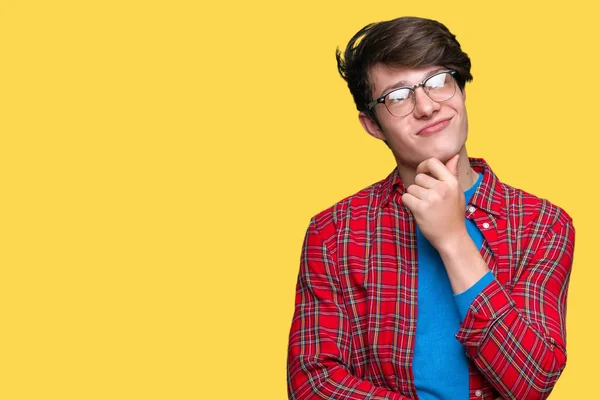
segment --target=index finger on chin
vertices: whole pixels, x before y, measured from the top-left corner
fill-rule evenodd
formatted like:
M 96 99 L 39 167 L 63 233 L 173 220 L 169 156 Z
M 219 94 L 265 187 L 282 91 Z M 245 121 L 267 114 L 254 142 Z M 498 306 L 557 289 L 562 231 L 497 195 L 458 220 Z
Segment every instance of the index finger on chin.
M 430 158 L 425 160 L 418 165 L 416 172 L 417 174 L 421 173 L 425 173 L 430 175 L 439 180 L 447 179 L 449 175 L 452 175 L 445 165 L 437 158 Z

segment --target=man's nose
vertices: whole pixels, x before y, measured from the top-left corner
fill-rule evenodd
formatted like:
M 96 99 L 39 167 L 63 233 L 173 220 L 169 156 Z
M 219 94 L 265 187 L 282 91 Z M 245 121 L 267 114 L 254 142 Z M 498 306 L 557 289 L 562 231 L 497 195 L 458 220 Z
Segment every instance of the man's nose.
M 435 112 L 440 109 L 440 104 L 431 99 L 425 92 L 422 86 L 414 89 L 415 99 L 415 105 L 413 113 L 416 118 L 422 118 L 431 116 Z

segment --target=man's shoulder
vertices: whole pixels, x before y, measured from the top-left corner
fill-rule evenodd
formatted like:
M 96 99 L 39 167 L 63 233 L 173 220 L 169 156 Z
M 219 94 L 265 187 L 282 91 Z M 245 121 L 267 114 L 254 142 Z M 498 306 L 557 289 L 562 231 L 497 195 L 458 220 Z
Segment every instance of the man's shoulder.
M 483 180 L 472 201 L 488 212 L 508 221 L 509 227 L 521 229 L 528 226 L 548 227 L 572 224 L 572 218 L 566 211 L 549 200 L 508 184 L 499 179 L 485 160 L 481 158 L 470 158 L 471 166 L 484 175 Z
M 564 209 L 545 198 L 539 197 L 525 190 L 511 186 L 505 183 L 501 183 L 504 194 L 506 215 L 509 220 L 518 221 L 520 225 L 542 224 L 546 226 L 551 227 L 557 224 L 561 225 L 572 224 L 572 217 Z
M 322 230 L 337 229 L 341 223 L 349 217 L 355 219 L 366 218 L 380 206 L 390 191 L 392 173 L 388 177 L 366 187 L 351 195 L 346 197 L 329 207 L 313 216 L 312 221 L 318 230 Z

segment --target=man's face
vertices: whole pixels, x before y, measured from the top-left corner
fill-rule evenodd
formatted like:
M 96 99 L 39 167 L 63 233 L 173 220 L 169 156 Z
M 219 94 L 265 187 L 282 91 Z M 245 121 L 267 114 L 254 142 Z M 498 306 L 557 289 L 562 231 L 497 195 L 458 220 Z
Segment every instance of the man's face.
M 433 157 L 437 158 L 444 163 L 463 149 L 467 138 L 468 124 L 465 103 L 465 95 L 457 86 L 456 93 L 448 100 L 441 102 L 437 102 L 429 98 L 422 87 L 415 89 L 416 101 L 413 111 L 408 115 L 401 117 L 396 117 L 390 114 L 384 104 L 377 104 L 374 109 L 381 127 L 377 127 L 376 123 L 368 118 L 365 113 L 360 113 L 360 120 L 367 131 L 374 136 L 387 142 L 393 152 L 399 166 L 414 168 L 423 160 Z M 421 67 L 412 69 L 399 69 L 377 63 L 370 71 L 370 79 L 373 86 L 372 98 L 377 99 L 391 90 L 403 86 L 410 86 L 420 83 L 426 78 L 445 68 L 438 66 Z

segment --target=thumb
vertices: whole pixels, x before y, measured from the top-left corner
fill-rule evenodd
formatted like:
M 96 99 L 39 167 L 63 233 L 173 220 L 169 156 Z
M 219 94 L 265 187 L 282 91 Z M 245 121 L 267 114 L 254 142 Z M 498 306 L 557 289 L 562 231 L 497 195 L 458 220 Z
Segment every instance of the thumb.
M 460 155 L 458 153 L 449 160 L 447 162 L 445 165 L 450 172 L 455 176 L 458 176 L 458 163 Z

